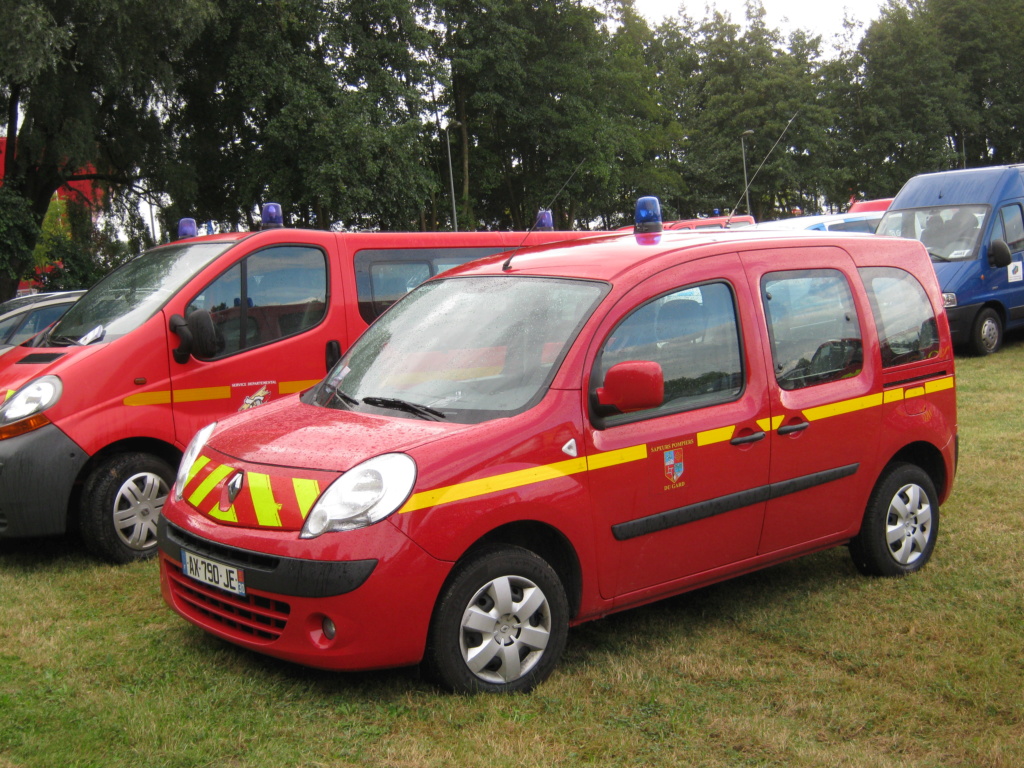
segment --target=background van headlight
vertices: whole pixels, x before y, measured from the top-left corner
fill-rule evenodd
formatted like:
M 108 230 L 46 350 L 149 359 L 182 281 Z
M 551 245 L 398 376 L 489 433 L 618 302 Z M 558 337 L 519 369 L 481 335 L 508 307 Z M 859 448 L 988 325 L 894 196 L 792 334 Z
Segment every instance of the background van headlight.
M 58 402 L 62 394 L 62 382 L 57 376 L 47 375 L 30 382 L 18 390 L 0 406 L 0 439 L 36 429 L 50 422 L 40 414 Z
M 312 508 L 300 534 L 300 538 L 313 538 L 327 532 L 358 529 L 380 521 L 399 509 L 408 498 L 415 484 L 417 473 L 415 461 L 407 454 L 391 453 L 370 459 L 349 470 L 331 484 L 321 495 Z

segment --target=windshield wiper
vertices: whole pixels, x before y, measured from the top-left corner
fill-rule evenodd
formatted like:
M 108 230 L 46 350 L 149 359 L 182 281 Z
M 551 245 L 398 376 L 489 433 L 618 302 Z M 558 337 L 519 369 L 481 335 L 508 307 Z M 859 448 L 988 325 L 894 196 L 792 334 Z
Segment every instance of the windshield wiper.
M 428 420 L 439 420 L 446 419 L 445 414 L 437 410 L 427 406 L 395 398 L 381 397 L 364 397 L 362 402 L 368 405 L 404 411 Z
M 949 258 L 938 253 L 930 249 L 927 249 L 928 254 L 932 259 L 944 262 L 951 260 Z

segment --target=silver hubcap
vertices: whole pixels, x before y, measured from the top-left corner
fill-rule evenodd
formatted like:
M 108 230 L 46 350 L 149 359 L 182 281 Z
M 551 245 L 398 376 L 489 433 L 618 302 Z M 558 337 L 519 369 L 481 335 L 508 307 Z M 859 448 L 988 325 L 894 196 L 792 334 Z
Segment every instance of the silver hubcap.
M 144 550 L 155 546 L 157 533 L 157 520 L 169 492 L 168 485 L 159 475 L 143 472 L 134 475 L 124 482 L 118 491 L 114 501 L 113 518 L 115 531 L 123 543 L 135 550 Z
M 993 350 L 998 342 L 999 334 L 999 330 L 997 322 L 991 318 L 987 318 L 983 323 L 981 330 L 981 336 L 982 342 L 986 349 Z
M 549 640 L 551 625 L 550 609 L 546 596 L 531 580 L 517 576 L 502 576 L 484 585 L 471 600 L 464 613 L 461 622 L 460 645 L 463 658 L 470 670 L 483 681 L 499 684 L 512 682 L 526 674 L 540 661 Z
M 921 487 L 915 484 L 909 484 L 902 487 L 895 495 L 890 503 L 886 527 L 887 543 L 891 556 L 902 565 L 909 565 L 915 562 L 923 553 L 932 534 L 932 513 L 927 495 Z

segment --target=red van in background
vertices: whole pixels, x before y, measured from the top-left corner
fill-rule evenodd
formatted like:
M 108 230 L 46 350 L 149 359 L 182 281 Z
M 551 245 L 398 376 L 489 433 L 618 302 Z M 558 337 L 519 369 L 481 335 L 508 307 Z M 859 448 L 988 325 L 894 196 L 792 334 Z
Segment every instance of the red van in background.
M 451 267 L 510 249 L 591 235 L 583 232 L 349 233 L 282 228 L 278 219 L 261 231 L 187 238 L 150 250 L 116 270 L 87 292 L 47 333 L 0 356 L 0 538 L 55 535 L 77 526 L 89 550 L 116 563 L 153 556 L 156 551 L 156 523 L 183 449 L 198 429 L 211 421 L 315 385 L 373 319 L 417 284 Z

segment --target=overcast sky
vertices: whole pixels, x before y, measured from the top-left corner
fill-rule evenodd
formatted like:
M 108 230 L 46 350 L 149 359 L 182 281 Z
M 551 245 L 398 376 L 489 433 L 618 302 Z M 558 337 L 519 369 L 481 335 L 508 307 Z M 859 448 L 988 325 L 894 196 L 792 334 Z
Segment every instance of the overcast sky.
M 761 0 L 766 12 L 766 22 L 769 27 L 779 28 L 785 35 L 798 28 L 821 35 L 826 48 L 836 36 L 842 33 L 844 15 L 849 15 L 853 20 L 861 22 L 864 26 L 879 16 L 879 10 L 886 0 Z M 745 19 L 745 0 L 636 0 L 636 5 L 641 14 L 656 24 L 666 15 L 674 15 L 682 4 L 690 17 L 696 20 L 705 19 L 707 6 L 731 16 L 733 22 L 742 24 Z

